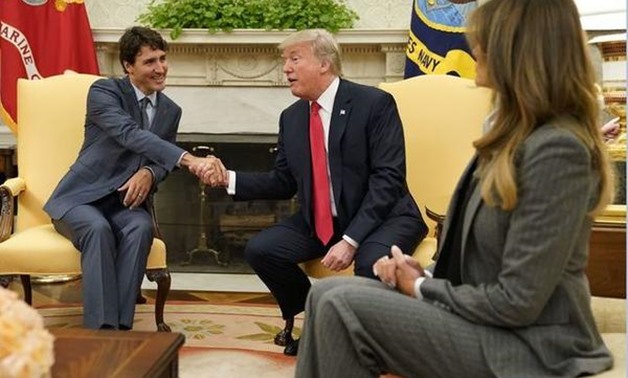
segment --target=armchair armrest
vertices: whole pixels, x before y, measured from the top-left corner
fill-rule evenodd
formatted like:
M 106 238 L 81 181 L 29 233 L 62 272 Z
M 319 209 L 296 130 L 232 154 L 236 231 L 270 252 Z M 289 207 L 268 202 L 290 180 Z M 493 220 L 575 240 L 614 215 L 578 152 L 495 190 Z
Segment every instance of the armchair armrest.
M 14 212 L 14 197 L 20 194 L 27 187 L 24 179 L 18 177 L 7 180 L 0 187 L 0 242 L 4 241 L 9 238 L 13 230 Z
M 26 182 L 23 178 L 19 177 L 14 177 L 16 178 L 11 178 L 7 180 L 0 186 L 5 187 L 6 187 L 14 197 L 20 194 L 26 187 Z

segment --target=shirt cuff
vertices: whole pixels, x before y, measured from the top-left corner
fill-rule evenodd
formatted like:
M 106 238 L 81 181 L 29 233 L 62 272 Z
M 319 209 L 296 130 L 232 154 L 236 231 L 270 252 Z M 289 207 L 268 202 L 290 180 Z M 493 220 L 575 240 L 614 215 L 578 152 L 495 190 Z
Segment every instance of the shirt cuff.
M 152 174 L 152 180 L 153 184 L 154 184 L 156 180 L 156 176 L 154 171 L 151 167 L 147 166 L 144 166 L 141 168 L 146 169 Z
M 344 235 L 342 236 L 343 240 L 344 240 L 355 248 L 359 248 L 359 243 L 354 240 L 348 236 L 346 235 Z
M 418 299 L 423 299 L 423 296 L 420 290 L 421 285 L 422 285 L 426 278 L 427 277 L 420 277 L 415 280 L 414 287 L 415 297 Z
M 236 175 L 235 171 L 228 170 L 228 185 L 226 189 L 227 190 L 227 194 L 231 195 L 235 195 L 236 185 Z
M 186 152 L 185 150 L 180 156 L 178 160 L 177 161 L 176 166 L 180 168 L 181 168 L 181 161 L 186 154 L 188 154 L 187 150 Z

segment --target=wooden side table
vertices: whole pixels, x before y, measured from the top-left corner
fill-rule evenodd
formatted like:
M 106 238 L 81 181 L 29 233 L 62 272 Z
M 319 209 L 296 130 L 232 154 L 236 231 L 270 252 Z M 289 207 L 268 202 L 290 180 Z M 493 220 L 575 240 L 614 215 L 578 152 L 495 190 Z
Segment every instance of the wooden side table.
M 171 378 L 178 377 L 178 351 L 184 343 L 184 336 L 179 333 L 122 331 L 75 329 L 50 329 L 55 339 L 54 345 L 55 363 L 52 368 L 52 377 L 95 378 L 99 377 L 160 378 Z
M 603 214 L 595 218 L 592 230 L 589 247 L 589 259 L 587 267 L 587 275 L 589 279 L 591 294 L 596 296 L 622 298 L 626 298 L 626 205 L 609 205 Z

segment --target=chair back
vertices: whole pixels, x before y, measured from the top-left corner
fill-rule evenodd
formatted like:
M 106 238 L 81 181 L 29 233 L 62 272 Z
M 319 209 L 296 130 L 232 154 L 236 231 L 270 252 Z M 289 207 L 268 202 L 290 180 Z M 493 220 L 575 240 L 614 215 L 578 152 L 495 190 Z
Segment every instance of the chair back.
M 35 80 L 18 79 L 18 101 L 17 118 L 18 122 L 17 155 L 18 173 L 27 183 L 26 190 L 18 198 L 18 214 L 15 231 L 19 231 L 32 227 L 50 223 L 50 218 L 43 210 L 43 206 L 62 177 L 76 158 L 82 143 L 86 109 L 86 98 L 89 87 L 100 76 L 72 73 Z
M 475 151 L 472 142 L 481 136 L 483 121 L 490 111 L 491 94 L 490 90 L 476 86 L 473 80 L 446 75 L 424 75 L 392 83 L 381 83 L 380 88 L 392 94 L 396 102 L 403 125 L 405 138 L 407 182 L 411 193 L 419 205 L 423 216 L 430 229 L 429 235 L 433 234 L 435 224 L 426 218 L 425 207 L 436 202 L 445 207 L 454 190 L 460 176 Z

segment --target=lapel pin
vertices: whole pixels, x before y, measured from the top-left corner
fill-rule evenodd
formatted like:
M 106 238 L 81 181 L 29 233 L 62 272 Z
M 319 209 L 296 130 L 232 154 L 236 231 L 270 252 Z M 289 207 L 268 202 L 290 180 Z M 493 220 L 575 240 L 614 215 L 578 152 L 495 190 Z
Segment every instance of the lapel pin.
M 346 113 L 347 112 L 343 109 L 340 110 L 340 115 L 345 115 Z

